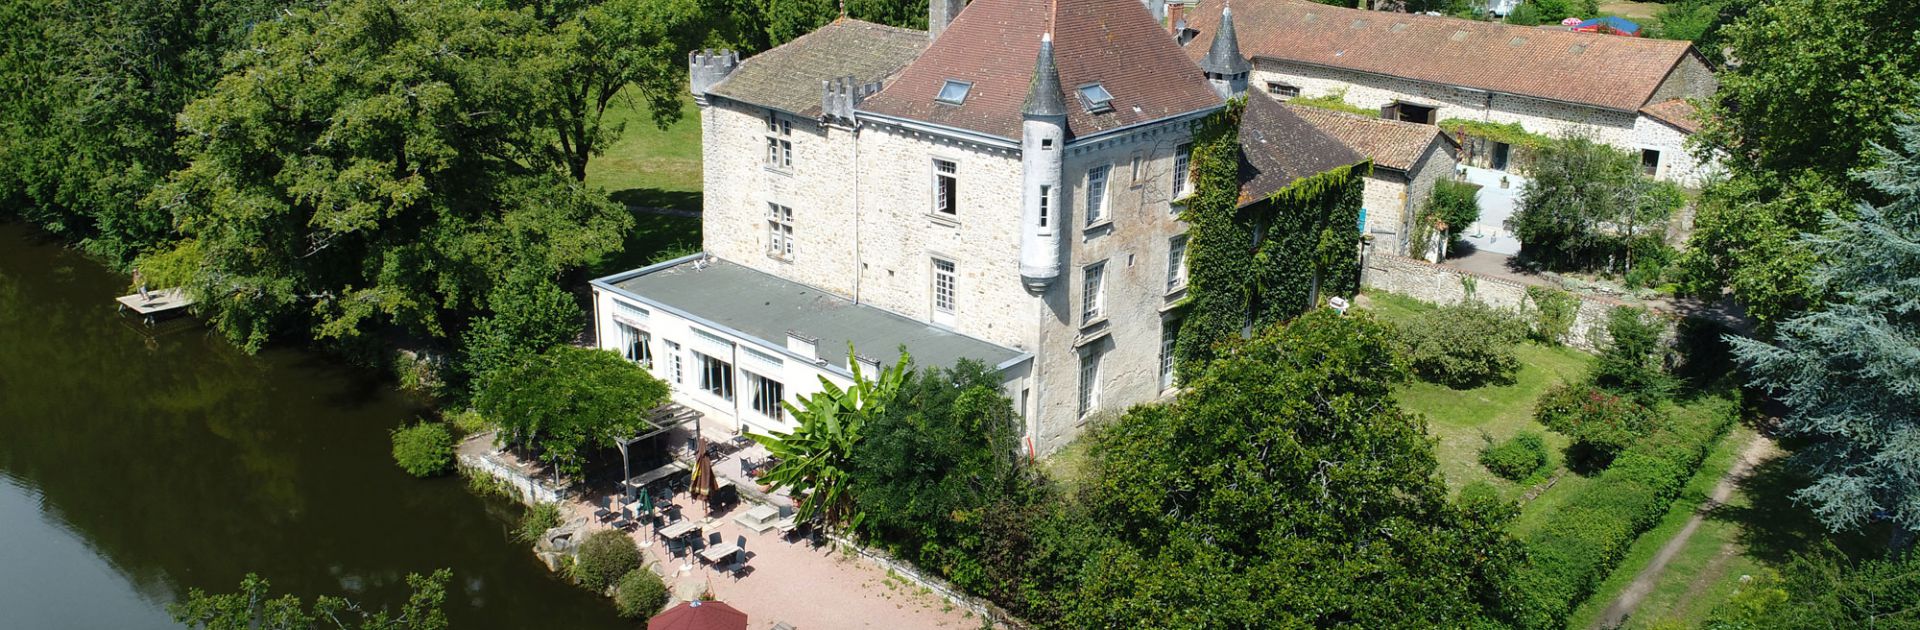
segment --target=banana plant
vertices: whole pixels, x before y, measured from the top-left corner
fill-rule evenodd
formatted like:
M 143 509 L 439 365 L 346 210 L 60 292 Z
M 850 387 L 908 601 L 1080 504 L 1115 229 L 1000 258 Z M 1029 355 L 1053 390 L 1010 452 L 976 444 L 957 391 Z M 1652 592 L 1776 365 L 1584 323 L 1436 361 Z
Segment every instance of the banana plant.
M 853 457 L 867 421 L 883 414 L 909 376 L 911 359 L 904 351 L 899 361 L 870 380 L 863 371 L 850 346 L 848 363 L 853 373 L 853 385 L 843 389 L 821 376 L 822 391 L 802 399 L 799 404 L 782 402 L 800 426 L 791 433 L 747 434 L 752 440 L 764 446 L 778 461 L 760 480 L 776 488 L 786 488 L 797 500 L 796 517 L 803 522 L 816 519 L 830 527 L 857 528 L 864 516 L 854 508 L 853 489 L 849 487 Z

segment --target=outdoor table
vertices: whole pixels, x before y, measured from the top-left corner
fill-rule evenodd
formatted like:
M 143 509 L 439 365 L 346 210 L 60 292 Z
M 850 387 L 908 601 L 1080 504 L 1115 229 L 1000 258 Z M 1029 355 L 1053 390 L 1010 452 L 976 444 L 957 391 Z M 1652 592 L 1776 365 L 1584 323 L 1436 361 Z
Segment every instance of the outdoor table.
M 702 558 L 711 563 L 716 563 L 742 550 L 738 545 L 731 543 L 722 543 L 722 544 L 711 546 L 700 551 L 698 555 Z
M 623 484 L 635 489 L 644 489 L 656 482 L 676 474 L 685 472 L 689 470 L 685 465 L 676 461 L 647 472 L 642 473 L 627 480 Z
M 668 539 L 675 539 L 683 537 L 696 531 L 697 525 L 691 520 L 683 520 L 663 527 L 659 531 L 661 536 Z

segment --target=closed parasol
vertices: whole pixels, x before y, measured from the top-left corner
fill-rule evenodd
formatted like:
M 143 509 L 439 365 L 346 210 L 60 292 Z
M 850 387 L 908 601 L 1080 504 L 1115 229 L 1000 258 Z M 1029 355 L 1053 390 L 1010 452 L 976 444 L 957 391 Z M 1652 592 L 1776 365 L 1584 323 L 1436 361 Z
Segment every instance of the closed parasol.
M 710 499 L 718 486 L 713 463 L 706 441 L 703 436 L 699 439 L 690 491 L 693 496 Z

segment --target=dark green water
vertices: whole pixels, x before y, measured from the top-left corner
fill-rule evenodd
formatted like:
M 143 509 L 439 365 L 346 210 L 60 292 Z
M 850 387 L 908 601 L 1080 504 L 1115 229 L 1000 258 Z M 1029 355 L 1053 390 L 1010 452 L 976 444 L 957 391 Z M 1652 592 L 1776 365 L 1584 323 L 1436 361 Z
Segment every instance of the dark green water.
M 551 577 L 507 532 L 519 510 L 470 495 L 457 477 L 416 481 L 393 466 L 386 431 L 416 416 L 417 405 L 363 373 L 296 350 L 272 350 L 248 357 L 195 326 L 150 340 L 139 327 L 115 314 L 110 301 L 127 280 L 17 224 L 0 224 L 0 628 L 145 628 L 170 626 L 163 607 L 192 588 L 228 592 L 251 570 L 269 579 L 278 593 L 342 595 L 384 605 L 404 599 L 406 573 L 452 568 L 448 611 L 455 628 L 633 628 L 614 617 L 610 603 Z

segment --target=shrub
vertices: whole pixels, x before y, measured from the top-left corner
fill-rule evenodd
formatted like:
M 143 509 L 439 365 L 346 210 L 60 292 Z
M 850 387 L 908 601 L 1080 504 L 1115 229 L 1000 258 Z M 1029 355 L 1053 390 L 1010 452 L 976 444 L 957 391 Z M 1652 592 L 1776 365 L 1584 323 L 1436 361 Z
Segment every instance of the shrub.
M 1618 452 L 1651 431 L 1654 425 L 1652 414 L 1643 406 L 1589 384 L 1562 384 L 1548 390 L 1536 402 L 1535 419 L 1550 430 L 1569 436 L 1579 444 L 1609 456 Z
M 1593 369 L 1594 382 L 1599 386 L 1646 403 L 1668 398 L 1677 386 L 1676 381 L 1664 369 L 1665 348 L 1662 338 L 1665 328 L 1661 320 L 1643 309 L 1621 306 L 1611 311 L 1607 327 L 1609 338 Z
M 417 477 L 427 477 L 443 474 L 452 467 L 455 440 L 443 424 L 421 422 L 412 426 L 396 429 L 392 432 L 392 453 L 397 464 L 409 473 Z
M 480 433 L 492 429 L 495 425 L 488 418 L 470 408 L 444 413 L 444 420 L 454 428 L 464 434 L 470 435 Z
M 648 617 L 659 612 L 669 601 L 669 591 L 663 580 L 652 572 L 644 569 L 635 569 L 622 576 L 617 583 L 614 599 L 619 613 L 624 618 L 639 618 Z
M 1525 331 L 1517 319 L 1507 313 L 1481 303 L 1469 301 L 1436 309 L 1419 315 L 1400 330 L 1398 336 L 1413 373 L 1422 380 L 1458 389 L 1468 389 L 1492 382 L 1509 382 L 1519 365 L 1512 346 L 1522 339 Z
M 1479 455 L 1479 462 L 1497 476 L 1513 481 L 1521 481 L 1545 466 L 1547 462 L 1547 448 L 1543 436 L 1536 432 L 1522 432 L 1507 440 L 1496 445 L 1490 439 Z
M 538 541 L 542 534 L 560 524 L 561 518 L 557 504 L 549 503 L 538 503 L 526 510 L 516 531 L 516 537 L 524 542 L 532 543 Z
M 1432 215 L 1445 224 L 1450 235 L 1456 236 L 1472 224 L 1477 221 L 1480 215 L 1480 208 L 1477 201 L 1477 194 L 1481 186 L 1472 183 L 1449 180 L 1442 180 L 1435 183 L 1430 196 L 1428 210 Z
M 1564 291 L 1547 287 L 1529 286 L 1526 291 L 1535 317 L 1532 327 L 1531 333 L 1534 338 L 1545 343 L 1556 345 L 1562 343 L 1571 330 L 1577 315 L 1579 304 L 1578 298 Z
M 1737 404 L 1724 393 L 1687 407 L 1676 408 L 1672 422 L 1625 450 L 1595 481 L 1566 497 L 1566 507 L 1554 512 L 1525 540 L 1531 562 L 1520 570 L 1510 611 L 1519 618 L 1519 626 L 1531 628 L 1562 627 L 1572 607 L 1589 596 L 1596 584 L 1614 569 L 1636 537 L 1656 523 L 1665 513 L 1712 446 L 1737 417 Z
M 642 566 L 642 556 L 633 539 L 623 532 L 609 529 L 597 531 L 587 537 L 581 544 L 572 573 L 577 582 L 590 589 L 600 591 L 614 584 L 616 580 Z

